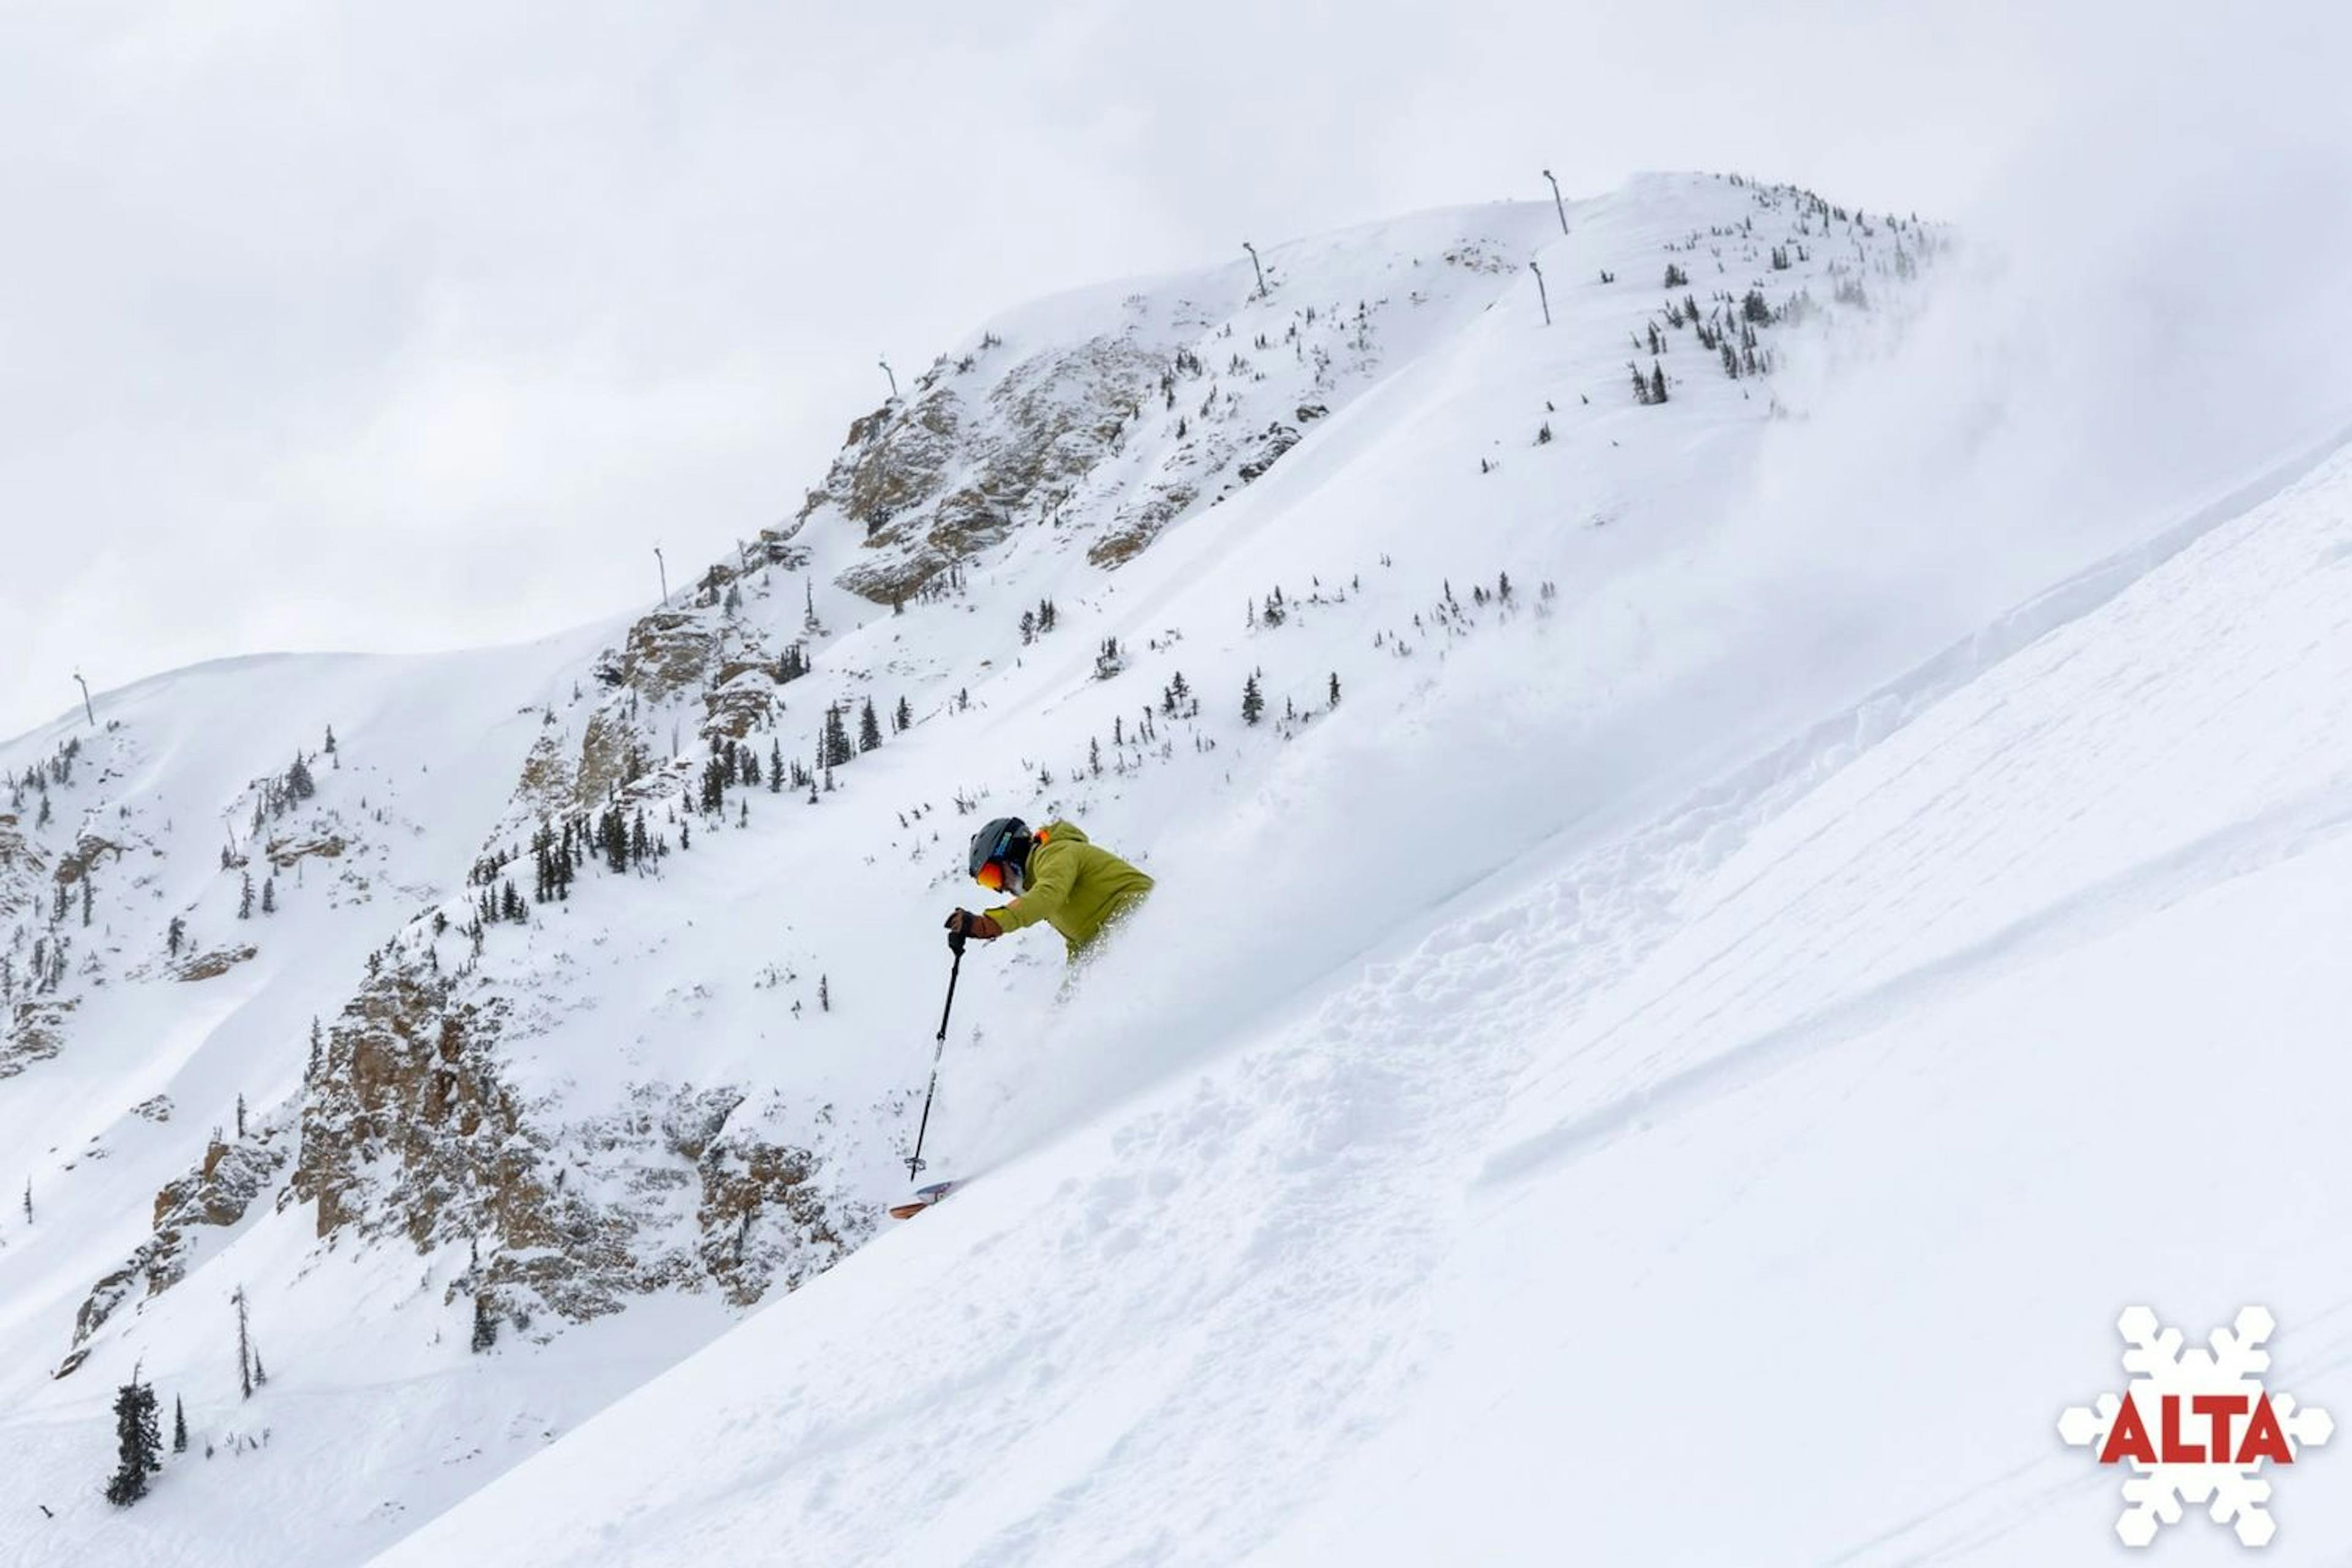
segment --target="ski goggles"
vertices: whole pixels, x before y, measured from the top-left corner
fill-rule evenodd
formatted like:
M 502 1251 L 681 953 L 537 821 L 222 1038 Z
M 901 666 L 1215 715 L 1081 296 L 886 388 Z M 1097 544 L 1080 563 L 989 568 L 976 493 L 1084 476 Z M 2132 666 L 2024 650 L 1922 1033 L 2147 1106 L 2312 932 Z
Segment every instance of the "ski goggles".
M 1006 885 L 1006 864 L 1003 860 L 992 859 L 982 866 L 974 875 L 974 880 L 982 887 L 991 891 L 1003 891 Z

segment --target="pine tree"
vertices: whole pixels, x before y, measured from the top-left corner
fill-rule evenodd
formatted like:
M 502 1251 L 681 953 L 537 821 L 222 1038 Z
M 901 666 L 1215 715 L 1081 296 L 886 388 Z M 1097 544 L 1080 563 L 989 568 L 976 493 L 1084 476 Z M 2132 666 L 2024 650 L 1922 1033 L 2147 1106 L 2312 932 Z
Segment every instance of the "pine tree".
M 261 894 L 260 909 L 265 915 L 276 913 L 277 902 L 274 890 L 274 875 L 266 877 Z
M 856 754 L 850 741 L 842 707 L 836 703 L 828 707 L 820 744 L 820 763 L 829 773 L 832 768 L 845 763 Z
M 784 779 L 784 765 L 781 752 L 780 742 L 772 740 L 772 752 L 768 766 L 768 788 L 771 794 L 781 793 Z
M 830 1012 L 829 977 L 822 973 L 820 977 L 819 997 L 821 1011 Z
M 1264 700 L 1256 674 L 1254 672 L 1246 679 L 1242 701 L 1241 710 L 1245 724 L 1255 726 L 1260 721 L 1264 708 Z
M 287 795 L 293 801 L 299 802 L 310 799 L 316 794 L 314 782 L 303 758 L 298 753 L 285 778 L 284 785 Z
M 872 699 L 869 695 L 864 701 L 860 716 L 858 746 L 861 752 L 870 752 L 878 748 L 883 741 L 879 721 Z
M 1664 375 L 1662 365 L 1654 362 L 1650 384 L 1650 401 L 1654 404 L 1664 404 L 1669 400 L 1666 381 Z
M 338 754 L 338 744 L 331 725 L 326 727 L 323 749 L 324 754 L 334 755 Z
M 1334 709 L 1339 705 L 1341 694 L 1340 681 L 1335 670 L 1329 677 L 1328 695 L 1328 705 Z
M 911 727 L 912 721 L 911 709 L 908 699 L 902 695 L 898 701 L 894 713 L 894 722 L 896 731 L 902 733 Z
M 481 1353 L 494 1347 L 497 1339 L 498 1326 L 490 1294 L 485 1290 L 475 1294 L 475 1309 L 470 1347 L 473 1352 Z
M 184 1413 L 184 1401 L 175 1395 L 175 1415 L 172 1448 L 174 1453 L 185 1453 L 188 1446 L 188 1436 Z M 331 730 L 329 736 L 331 742 Z
M 139 1382 L 136 1367 L 131 1381 L 120 1388 L 113 1408 L 117 1422 L 119 1466 L 116 1473 L 103 1490 L 107 1500 L 119 1507 L 128 1507 L 147 1494 L 149 1476 L 162 1468 L 162 1446 L 155 1396 L 152 1386 Z
M 241 873 L 241 889 L 236 917 L 240 920 L 250 920 L 253 910 L 255 891 L 249 872 Z
M 170 956 L 175 958 L 179 955 L 185 942 L 185 924 L 183 919 L 175 916 L 169 922 L 167 928 L 167 949 Z
M 241 1284 L 233 1294 L 232 1300 L 236 1310 L 237 1329 L 237 1357 L 239 1364 L 241 1397 L 250 1399 L 254 1386 L 254 1358 L 249 1332 L 247 1301 Z
M 236 1099 L 234 1121 L 236 1137 L 241 1140 L 247 1135 L 247 1108 L 245 1097 L 240 1090 Z

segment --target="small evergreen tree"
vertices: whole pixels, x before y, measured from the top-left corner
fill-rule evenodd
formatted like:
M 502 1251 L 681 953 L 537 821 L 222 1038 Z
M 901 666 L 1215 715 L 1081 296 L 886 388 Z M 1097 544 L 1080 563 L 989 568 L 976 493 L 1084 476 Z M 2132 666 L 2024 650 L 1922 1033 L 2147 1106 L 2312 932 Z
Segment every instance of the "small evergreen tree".
M 1667 385 L 1661 364 L 1654 362 L 1650 385 L 1650 401 L 1654 404 L 1665 404 L 1668 400 Z
M 241 889 L 236 915 L 239 920 L 248 920 L 252 917 L 255 896 L 255 889 L 248 871 L 241 873 Z
M 128 1507 L 147 1494 L 149 1476 L 162 1468 L 162 1446 L 154 1393 L 152 1386 L 139 1382 L 136 1367 L 131 1382 L 120 1387 L 113 1408 L 118 1428 L 118 1470 L 103 1490 L 107 1500 L 119 1507 Z
M 912 721 L 911 709 L 908 699 L 902 695 L 898 700 L 894 712 L 894 722 L 896 730 L 902 733 L 911 727 Z
M 254 1355 L 250 1338 L 247 1298 L 240 1284 L 233 1295 L 232 1300 L 236 1308 L 237 1326 L 237 1357 L 239 1364 L 241 1397 L 250 1399 L 254 1386 Z
M 1257 674 L 1254 672 L 1246 679 L 1242 701 L 1241 710 L 1245 724 L 1255 726 L 1260 721 L 1265 708 Z
M 170 956 L 176 959 L 185 943 L 185 924 L 183 919 L 175 916 L 169 922 L 167 928 L 167 949 Z
M 821 973 L 820 978 L 819 997 L 821 1011 L 830 1012 L 829 977 Z
M 1335 671 L 1330 674 L 1328 693 L 1328 705 L 1334 709 L 1340 704 L 1341 689 L 1339 679 Z
M 844 710 L 839 703 L 828 705 L 820 746 L 820 763 L 828 771 L 851 760 L 856 754 L 849 738 Z
M 274 874 L 266 878 L 262 889 L 260 905 L 262 911 L 265 915 L 276 913 L 277 902 L 274 890 Z
M 175 1395 L 175 1415 L 172 1447 L 174 1454 L 184 1453 L 188 1447 L 188 1436 L 183 1400 Z M 329 736 L 331 742 L 331 730 Z
M 860 714 L 858 746 L 860 752 L 870 752 L 878 748 L 883 741 L 879 721 L 872 699 L 869 695 L 864 701 Z

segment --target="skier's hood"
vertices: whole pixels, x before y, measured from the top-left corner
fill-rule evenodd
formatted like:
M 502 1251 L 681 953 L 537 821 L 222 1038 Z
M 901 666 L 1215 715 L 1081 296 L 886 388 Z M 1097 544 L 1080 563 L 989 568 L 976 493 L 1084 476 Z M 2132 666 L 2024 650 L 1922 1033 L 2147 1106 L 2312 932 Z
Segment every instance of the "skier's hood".
M 1066 820 L 1058 819 L 1045 825 L 1034 837 L 1040 845 L 1049 839 L 1085 843 L 1090 842 L 1087 836 L 1076 824 Z

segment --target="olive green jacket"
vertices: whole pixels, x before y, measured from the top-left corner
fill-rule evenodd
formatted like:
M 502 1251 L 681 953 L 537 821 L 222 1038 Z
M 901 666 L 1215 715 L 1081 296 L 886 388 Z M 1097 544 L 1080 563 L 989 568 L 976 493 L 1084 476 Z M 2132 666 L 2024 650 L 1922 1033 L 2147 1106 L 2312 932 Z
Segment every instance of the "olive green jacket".
M 1151 878 L 1111 853 L 1090 843 L 1076 824 L 1056 820 L 1039 830 L 1024 868 L 1024 893 L 985 912 L 1008 933 L 1042 921 L 1055 928 L 1064 938 L 1074 963 L 1115 921 L 1134 909 L 1155 885 Z

